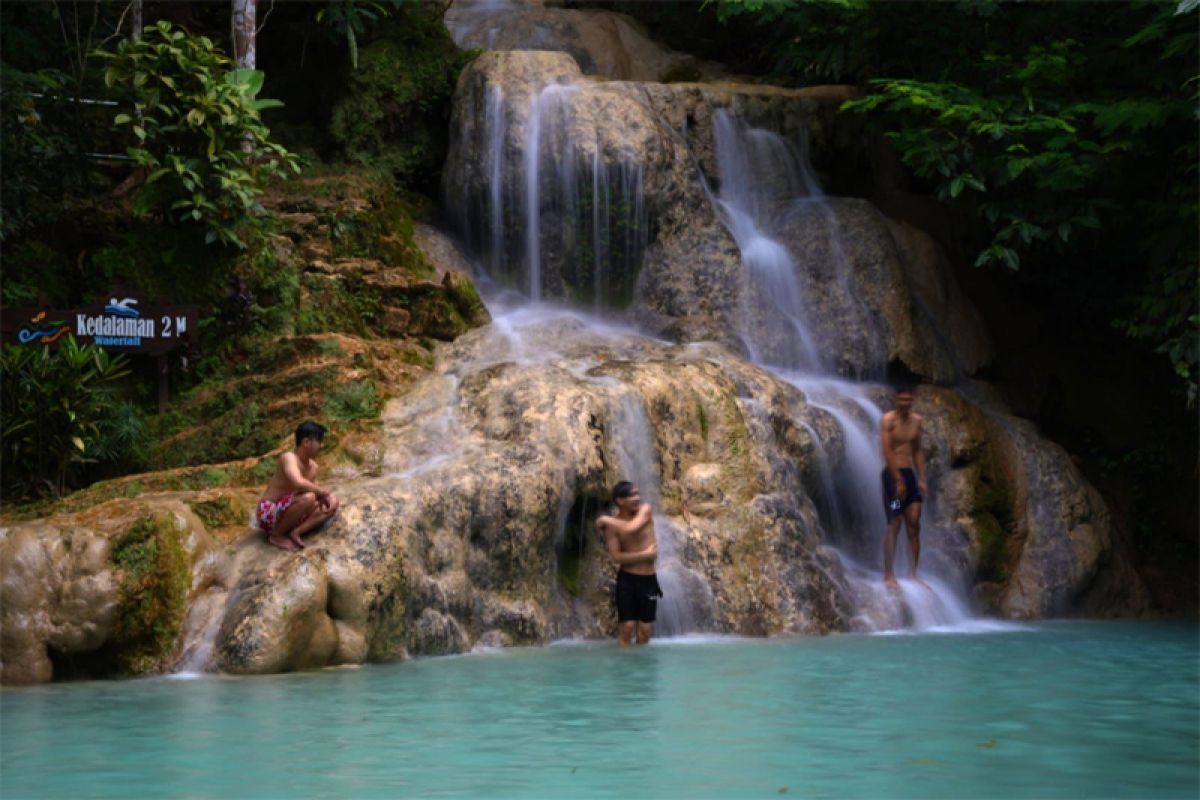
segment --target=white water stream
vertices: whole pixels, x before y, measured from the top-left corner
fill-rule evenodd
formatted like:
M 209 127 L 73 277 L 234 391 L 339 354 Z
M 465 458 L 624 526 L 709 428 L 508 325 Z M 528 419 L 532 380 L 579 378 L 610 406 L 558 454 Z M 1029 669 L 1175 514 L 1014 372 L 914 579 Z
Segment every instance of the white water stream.
M 896 570 L 904 603 L 899 618 L 887 597 L 878 568 L 885 528 L 881 494 L 882 458 L 880 436 L 882 411 L 876 401 L 884 392 L 879 384 L 848 381 L 832 374 L 829 364 L 817 352 L 800 259 L 770 233 L 800 215 L 819 215 L 829 236 L 834 263 L 822 266 L 836 271 L 837 283 L 848 298 L 852 296 L 845 253 L 834 212 L 828 205 L 803 148 L 795 147 L 774 132 L 750 127 L 725 108 L 716 113 L 714 123 L 720 187 L 717 197 L 724 221 L 741 249 L 747 284 L 746 301 L 759 306 L 746 310 L 743 337 L 754 361 L 800 389 L 812 405 L 834 417 L 843 434 L 842 468 L 835 475 L 824 469 L 823 525 L 838 550 L 858 596 L 869 601 L 859 603 L 860 624 L 871 629 L 891 628 L 900 623 L 917 629 L 961 626 L 972 620 L 966 601 L 951 586 L 960 582 L 959 576 L 934 576 L 927 551 L 920 572 L 929 588 L 900 576 L 909 575 L 907 537 L 902 529 L 898 541 Z M 884 348 L 877 341 L 869 348 L 882 368 Z M 863 331 L 824 332 L 826 337 L 871 334 Z M 795 335 L 787 336 L 778 326 L 785 326 Z M 933 515 L 925 514 L 925 526 Z

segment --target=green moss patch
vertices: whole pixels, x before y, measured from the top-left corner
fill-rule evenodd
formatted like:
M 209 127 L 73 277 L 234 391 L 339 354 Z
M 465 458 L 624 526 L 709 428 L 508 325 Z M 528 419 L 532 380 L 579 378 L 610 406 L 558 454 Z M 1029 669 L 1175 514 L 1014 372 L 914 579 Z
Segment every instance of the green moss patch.
M 980 549 L 980 557 L 976 576 L 977 580 L 1002 582 L 1007 579 L 1011 568 L 1011 559 L 1015 554 L 1008 545 L 1013 534 L 1015 518 L 1013 506 L 1015 493 L 1012 484 L 992 446 L 984 447 L 979 463 L 979 478 L 975 490 L 971 516 L 974 522 Z
M 110 558 L 120 577 L 119 607 L 113 632 L 103 648 L 111 653 L 113 671 L 117 674 L 136 675 L 163 669 L 171 654 L 180 631 L 184 614 L 190 575 L 189 558 L 181 542 L 182 534 L 169 518 L 147 516 L 140 519 L 113 542 Z
M 235 498 L 225 495 L 208 500 L 192 502 L 188 504 L 209 530 L 243 524 L 248 518 L 248 509 Z

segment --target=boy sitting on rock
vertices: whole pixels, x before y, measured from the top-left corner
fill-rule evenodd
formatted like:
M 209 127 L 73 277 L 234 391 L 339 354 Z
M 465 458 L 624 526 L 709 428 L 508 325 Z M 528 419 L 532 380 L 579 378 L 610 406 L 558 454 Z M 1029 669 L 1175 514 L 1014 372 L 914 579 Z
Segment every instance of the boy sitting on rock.
M 308 421 L 297 427 L 295 434 L 295 451 L 281 454 L 278 467 L 257 507 L 256 520 L 267 535 L 269 544 L 291 551 L 305 548 L 302 536 L 318 528 L 335 515 L 339 503 L 333 494 L 315 483 L 318 465 L 314 458 L 322 448 L 326 429 L 316 422 Z

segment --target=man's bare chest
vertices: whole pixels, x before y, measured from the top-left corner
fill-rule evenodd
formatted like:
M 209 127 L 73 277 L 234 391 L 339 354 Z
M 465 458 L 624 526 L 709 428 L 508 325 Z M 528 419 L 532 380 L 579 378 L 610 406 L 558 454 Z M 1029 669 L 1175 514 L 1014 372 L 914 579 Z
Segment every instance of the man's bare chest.
M 654 531 L 652 522 L 647 522 L 645 525 L 638 529 L 625 534 L 619 537 L 622 551 L 629 552 L 636 551 L 644 549 L 654 542 Z

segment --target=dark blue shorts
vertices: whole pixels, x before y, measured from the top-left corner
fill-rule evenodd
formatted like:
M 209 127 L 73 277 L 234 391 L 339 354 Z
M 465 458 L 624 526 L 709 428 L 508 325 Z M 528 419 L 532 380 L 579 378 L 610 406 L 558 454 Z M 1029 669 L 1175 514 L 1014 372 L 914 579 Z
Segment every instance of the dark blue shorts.
M 906 493 L 903 499 L 897 499 L 896 485 L 892 473 L 886 467 L 882 473 L 884 507 L 889 521 L 901 515 L 904 509 L 913 504 L 923 502 L 923 496 L 919 490 L 916 474 L 911 468 L 901 468 L 900 473 L 906 487 Z

